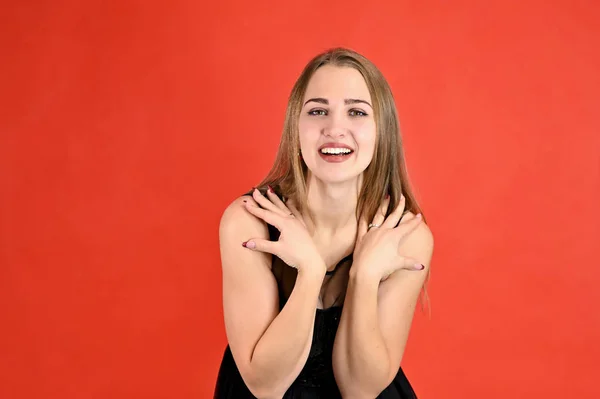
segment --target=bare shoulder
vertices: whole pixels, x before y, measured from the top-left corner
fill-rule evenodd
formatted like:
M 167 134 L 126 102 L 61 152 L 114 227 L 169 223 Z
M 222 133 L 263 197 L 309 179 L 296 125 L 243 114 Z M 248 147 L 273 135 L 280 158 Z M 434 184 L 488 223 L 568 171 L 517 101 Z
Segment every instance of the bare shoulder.
M 221 245 L 233 239 L 261 238 L 268 238 L 269 233 L 266 223 L 252 215 L 245 209 L 243 201 L 247 201 L 258 207 L 258 205 L 251 196 L 245 195 L 237 198 L 226 208 L 220 220 L 219 233 Z
M 428 267 L 433 252 L 434 244 L 434 239 L 432 231 L 425 222 L 421 222 L 410 234 L 408 234 L 400 246 L 400 251 L 410 256 L 420 260 Z M 414 218 L 415 214 L 409 211 L 405 213 L 402 219 L 403 222 Z
M 432 246 L 434 241 L 433 234 L 431 230 L 425 222 L 421 222 L 413 232 L 413 234 L 411 234 L 412 238 L 415 242 L 419 242 L 423 244 L 428 244 Z M 416 215 L 409 211 L 403 215 L 402 220 L 403 222 L 414 218 Z
M 271 265 L 272 256 L 267 253 L 256 252 L 247 250 L 242 247 L 242 242 L 252 239 L 269 239 L 269 231 L 266 223 L 248 212 L 245 208 L 243 200 L 253 203 L 258 206 L 251 196 L 242 196 L 234 200 L 224 211 L 220 221 L 219 232 L 219 241 L 223 270 L 237 270 L 239 264 L 249 263 L 260 263 L 270 269 Z

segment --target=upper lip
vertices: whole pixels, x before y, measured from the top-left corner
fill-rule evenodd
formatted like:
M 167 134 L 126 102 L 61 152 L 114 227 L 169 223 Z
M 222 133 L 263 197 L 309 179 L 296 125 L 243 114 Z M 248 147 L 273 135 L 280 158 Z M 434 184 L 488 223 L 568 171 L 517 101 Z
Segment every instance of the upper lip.
M 325 148 L 345 148 L 350 150 L 353 151 L 353 150 L 354 149 L 347 145 L 342 143 L 338 143 L 330 142 L 331 143 L 326 143 L 319 147 L 318 149 L 319 151 Z

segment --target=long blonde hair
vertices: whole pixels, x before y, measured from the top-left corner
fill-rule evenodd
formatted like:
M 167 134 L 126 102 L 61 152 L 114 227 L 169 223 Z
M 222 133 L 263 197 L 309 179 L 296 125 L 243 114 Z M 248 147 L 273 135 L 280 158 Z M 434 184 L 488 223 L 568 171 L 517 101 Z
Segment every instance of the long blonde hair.
M 344 48 L 333 48 L 314 57 L 305 67 L 293 87 L 288 101 L 282 135 L 275 161 L 269 173 L 257 187 L 262 191 L 266 190 L 267 185 L 271 185 L 277 194 L 286 198 L 292 198 L 298 209 L 310 215 L 307 204 L 307 167 L 300 155 L 299 132 L 298 128 L 303 99 L 309 82 L 316 70 L 325 65 L 354 68 L 359 71 L 365 80 L 371 96 L 376 126 L 376 142 L 372 161 L 363 173 L 363 178 L 358 199 L 356 215 L 358 221 L 364 216 L 368 221 L 372 220 L 386 195 L 390 194 L 390 204 L 397 204 L 402 193 L 406 199 L 405 212 L 410 211 L 415 214 L 422 213 L 411 187 L 406 166 L 396 106 L 391 89 L 383 75 L 373 63 L 355 51 Z M 388 214 L 395 208 L 391 205 L 388 210 Z
M 357 212 L 357 221 L 363 214 L 367 220 L 372 220 L 386 194 L 390 195 L 390 204 L 397 204 L 402 193 L 406 199 L 406 210 L 415 213 L 422 213 L 410 186 L 403 150 L 396 107 L 390 87 L 384 77 L 374 64 L 363 56 L 351 50 L 343 48 L 334 48 L 316 56 L 307 64 L 293 87 L 288 102 L 281 140 L 274 164 L 264 180 L 258 185 L 258 189 L 266 189 L 267 185 L 271 185 L 277 193 L 287 198 L 292 198 L 300 211 L 307 210 L 307 167 L 299 155 L 300 150 L 298 124 L 303 100 L 309 80 L 318 68 L 327 65 L 342 67 L 351 67 L 359 71 L 365 80 L 372 99 L 377 132 L 374 154 L 371 162 L 364 172 L 362 186 L 358 197 Z

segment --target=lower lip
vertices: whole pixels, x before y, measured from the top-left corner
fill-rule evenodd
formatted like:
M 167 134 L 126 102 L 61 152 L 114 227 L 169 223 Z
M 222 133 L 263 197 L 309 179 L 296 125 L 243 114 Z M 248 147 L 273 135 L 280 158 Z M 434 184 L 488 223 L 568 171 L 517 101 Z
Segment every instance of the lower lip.
M 332 163 L 338 163 L 343 162 L 349 159 L 354 153 L 354 152 L 348 153 L 350 154 L 340 155 L 336 155 L 324 154 L 319 151 L 319 154 L 322 159 L 327 162 Z

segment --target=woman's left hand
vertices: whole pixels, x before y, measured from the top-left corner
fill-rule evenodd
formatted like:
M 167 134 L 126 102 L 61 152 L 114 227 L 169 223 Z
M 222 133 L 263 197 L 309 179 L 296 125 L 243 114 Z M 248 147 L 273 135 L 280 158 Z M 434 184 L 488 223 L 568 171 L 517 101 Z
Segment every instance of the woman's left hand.
M 354 252 L 354 257 L 352 269 L 353 273 L 366 274 L 381 281 L 386 279 L 393 273 L 401 269 L 412 270 L 423 270 L 424 266 L 417 260 L 399 254 L 399 247 L 404 240 L 422 221 L 421 215 L 413 216 L 405 215 L 400 222 L 405 206 L 405 199 L 402 195 L 400 200 L 393 212 L 385 218 L 390 201 L 389 197 L 384 200 L 370 227 L 365 219 L 360 221 L 357 241 Z

